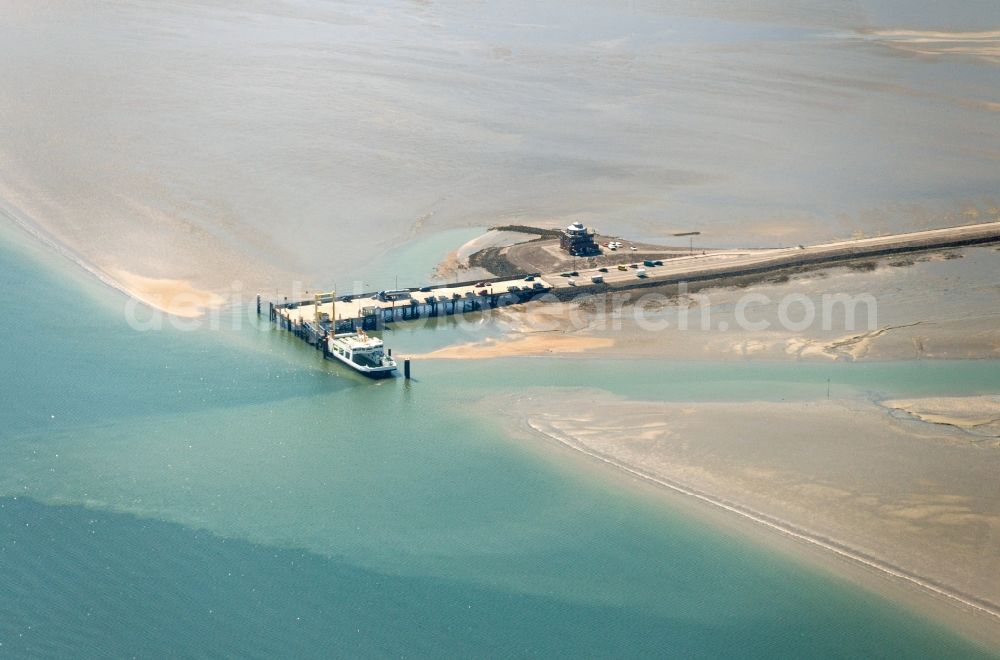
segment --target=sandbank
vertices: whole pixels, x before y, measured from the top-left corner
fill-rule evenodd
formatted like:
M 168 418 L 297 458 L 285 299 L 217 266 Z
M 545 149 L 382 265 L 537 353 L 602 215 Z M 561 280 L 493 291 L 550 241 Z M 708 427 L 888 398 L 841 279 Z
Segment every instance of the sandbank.
M 974 435 L 986 438 L 1000 438 L 1000 395 L 984 395 L 975 397 L 935 397 L 931 398 L 886 400 L 881 402 L 884 407 L 894 410 L 903 411 L 918 419 L 929 423 L 952 426 Z
M 558 354 L 578 354 L 611 347 L 614 343 L 613 339 L 602 337 L 592 337 L 559 333 L 529 333 L 501 339 L 487 338 L 480 342 L 465 343 L 446 347 L 430 352 L 413 356 L 417 359 L 483 359 L 518 356 L 532 356 Z
M 840 560 L 833 571 L 882 576 L 859 581 L 876 590 L 908 594 L 904 600 L 993 645 L 1000 643 L 1000 498 L 996 498 L 996 474 L 1000 473 L 1000 446 L 982 443 L 960 429 L 895 417 L 872 401 L 860 399 L 811 402 L 680 403 L 631 401 L 596 390 L 546 390 L 544 397 L 521 392 L 501 407 L 523 423 L 530 434 L 558 443 L 633 478 L 639 478 L 719 516 L 788 539 L 812 552 Z M 585 396 L 588 406 L 573 405 Z
M 112 276 L 121 284 L 122 288 L 135 298 L 156 309 L 178 317 L 194 318 L 223 304 L 225 298 L 215 293 L 195 288 L 190 281 L 160 278 L 145 277 L 119 269 L 111 272 Z

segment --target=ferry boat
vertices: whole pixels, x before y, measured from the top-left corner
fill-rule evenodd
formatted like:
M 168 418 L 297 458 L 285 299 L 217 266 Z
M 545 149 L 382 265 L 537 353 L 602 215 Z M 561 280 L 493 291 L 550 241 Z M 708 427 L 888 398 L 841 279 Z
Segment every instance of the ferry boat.
M 388 376 L 398 368 L 395 360 L 390 356 L 385 354 L 383 341 L 378 338 L 369 336 L 363 331 L 337 334 L 328 338 L 328 351 L 335 358 L 357 371 L 370 377 L 376 378 Z

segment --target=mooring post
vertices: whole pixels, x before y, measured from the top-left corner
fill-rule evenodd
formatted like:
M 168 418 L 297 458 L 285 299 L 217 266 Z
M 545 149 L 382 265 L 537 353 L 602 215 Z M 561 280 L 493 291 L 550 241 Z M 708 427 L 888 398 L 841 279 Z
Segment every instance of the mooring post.
M 404 379 L 411 379 L 410 359 L 404 359 Z
M 258 317 L 261 315 L 261 297 L 259 293 L 256 296 L 256 310 Z
M 392 349 L 390 348 L 387 349 L 388 355 L 390 358 L 392 355 Z

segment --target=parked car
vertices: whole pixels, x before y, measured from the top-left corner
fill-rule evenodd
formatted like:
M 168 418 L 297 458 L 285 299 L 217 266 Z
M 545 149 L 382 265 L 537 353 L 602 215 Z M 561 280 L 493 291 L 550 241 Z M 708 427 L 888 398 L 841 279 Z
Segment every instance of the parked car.
M 539 282 L 534 282 L 532 286 L 533 289 L 542 289 L 545 287 Z
M 568 285 L 572 286 L 576 286 L 576 281 L 573 279 L 569 279 L 567 283 Z
M 651 267 L 655 266 L 655 262 L 651 260 L 644 260 L 643 265 L 647 267 Z
M 575 271 L 570 272 L 570 274 L 571 277 L 577 277 L 579 276 L 579 272 Z
M 433 289 L 429 286 L 423 286 L 425 287 L 420 287 L 419 290 L 421 292 L 429 292 Z
M 639 268 L 641 269 L 638 269 L 636 274 L 638 278 L 646 278 L 647 276 L 647 271 L 643 268 Z
M 512 286 L 508 286 L 507 289 L 510 292 L 515 293 L 520 291 L 521 290 L 519 286 L 513 285 Z
M 598 284 L 603 282 L 604 280 L 603 276 L 599 275 L 595 275 L 590 278 L 592 283 Z
M 631 263 L 633 264 L 629 264 L 629 268 L 635 269 L 639 268 L 639 265 L 636 263 Z
M 564 272 L 559 274 L 561 275 L 559 276 L 566 278 L 568 278 L 572 276 L 570 272 Z
M 482 288 L 487 286 L 488 285 L 484 282 L 480 281 L 480 282 L 475 283 L 474 287 L 477 288 Z
M 621 265 L 621 264 L 617 266 L 617 269 L 621 271 L 627 271 L 627 267 L 625 265 Z
M 657 260 L 653 263 L 657 266 L 661 266 L 663 265 L 663 261 L 661 260 Z
M 531 275 L 524 277 L 524 281 L 529 282 L 531 282 L 535 280 L 535 276 Z
M 343 302 L 351 302 L 354 298 L 350 295 L 345 295 L 341 297 L 340 296 L 340 301 Z

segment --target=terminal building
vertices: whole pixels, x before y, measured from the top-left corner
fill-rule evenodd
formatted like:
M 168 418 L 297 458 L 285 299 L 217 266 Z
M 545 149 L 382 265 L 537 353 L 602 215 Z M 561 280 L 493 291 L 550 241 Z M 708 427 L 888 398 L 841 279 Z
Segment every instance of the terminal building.
M 600 254 L 600 250 L 595 240 L 595 233 L 587 229 L 581 222 L 574 222 L 563 230 L 560 235 L 560 248 L 572 255 L 577 256 L 591 256 Z

